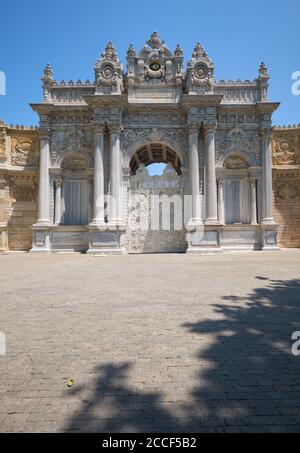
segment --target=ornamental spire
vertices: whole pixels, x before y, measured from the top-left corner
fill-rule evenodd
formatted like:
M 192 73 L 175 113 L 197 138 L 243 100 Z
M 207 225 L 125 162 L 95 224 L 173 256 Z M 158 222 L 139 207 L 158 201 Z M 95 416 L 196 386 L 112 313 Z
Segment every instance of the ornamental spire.
M 154 49 L 158 49 L 162 47 L 164 45 L 164 41 L 162 41 L 159 37 L 158 33 L 157 32 L 153 32 L 150 38 L 147 42 L 148 45 Z

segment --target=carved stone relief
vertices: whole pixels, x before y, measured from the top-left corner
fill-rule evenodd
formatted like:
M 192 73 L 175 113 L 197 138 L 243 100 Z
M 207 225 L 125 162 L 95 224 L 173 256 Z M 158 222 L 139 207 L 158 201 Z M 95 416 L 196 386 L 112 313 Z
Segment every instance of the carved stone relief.
M 88 168 L 86 160 L 79 155 L 80 156 L 76 155 L 74 156 L 66 157 L 63 161 L 61 165 L 62 170 L 75 171 L 83 171 L 87 169 Z
M 249 168 L 249 164 L 248 163 L 242 156 L 236 155 L 231 155 L 227 157 L 224 163 L 224 167 L 227 169 L 233 170 L 236 169 L 245 169 Z
M 230 154 L 244 154 L 251 162 L 251 166 L 260 166 L 262 163 L 261 148 L 261 144 L 260 137 L 258 132 L 250 132 L 246 131 L 241 128 L 236 126 L 228 132 L 223 131 L 217 134 L 216 145 L 216 160 L 219 161 L 223 158 Z
M 288 201 L 293 200 L 298 197 L 298 185 L 294 183 L 294 184 L 287 182 L 285 183 L 277 184 L 275 189 L 276 191 L 276 195 L 277 199 Z
M 36 200 L 36 185 L 34 179 L 31 177 L 12 178 L 11 176 L 9 185 L 10 191 L 10 197 L 16 201 L 21 201 L 32 202 Z
M 185 130 L 181 129 L 165 129 L 154 127 L 155 128 L 139 130 L 131 129 L 125 131 L 124 137 L 125 151 L 135 143 L 144 142 L 174 142 L 178 143 L 179 147 L 184 148 L 186 147 L 186 134 Z
M 93 140 L 91 132 L 80 128 L 74 127 L 70 130 L 65 132 L 60 131 L 56 131 L 53 136 L 50 147 L 51 157 L 53 163 L 57 161 L 61 157 L 70 153 L 83 153 L 90 156 L 89 158 L 92 158 L 93 150 Z
M 276 165 L 292 165 L 296 163 L 296 153 L 294 148 L 290 142 L 286 140 L 281 140 L 283 141 L 274 141 L 273 144 L 273 164 Z
M 119 60 L 115 49 L 111 42 L 109 42 L 106 47 L 95 67 L 96 91 L 103 94 L 109 94 L 114 93 L 121 94 L 123 91 L 123 69 L 122 65 Z
M 214 67 L 213 62 L 209 58 L 207 54 L 199 42 L 195 47 L 191 58 L 188 64 L 187 77 L 187 84 L 188 92 L 191 93 L 203 94 L 207 92 L 212 92 L 214 79 L 213 80 L 214 71 Z
M 31 166 L 35 166 L 37 163 L 37 152 L 38 146 L 35 140 L 24 137 L 17 137 L 19 138 L 12 137 L 12 165 L 17 166 L 25 166 L 23 167 Z

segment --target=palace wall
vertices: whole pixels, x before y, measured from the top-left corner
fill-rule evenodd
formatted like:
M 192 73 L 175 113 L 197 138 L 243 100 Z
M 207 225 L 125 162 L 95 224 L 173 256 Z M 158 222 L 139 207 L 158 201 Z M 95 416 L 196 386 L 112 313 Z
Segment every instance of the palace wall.
M 300 247 L 300 126 L 293 126 L 289 127 L 279 127 L 274 129 L 272 138 L 273 152 L 273 198 L 274 216 L 275 220 L 279 226 L 278 231 L 278 242 L 281 247 Z
M 0 250 L 25 251 L 30 250 L 32 246 L 32 225 L 37 221 L 37 195 L 39 143 L 37 130 L 33 128 L 28 128 L 9 126 L 0 123 Z
M 37 219 L 38 185 L 39 145 L 38 131 L 34 128 L 26 128 L 22 126 L 9 126 L 0 122 L 0 250 L 27 251 L 32 248 L 32 225 L 36 223 Z M 281 247 L 300 247 L 300 126 L 274 128 L 272 135 L 273 159 L 273 207 L 275 220 L 278 225 L 278 242 Z

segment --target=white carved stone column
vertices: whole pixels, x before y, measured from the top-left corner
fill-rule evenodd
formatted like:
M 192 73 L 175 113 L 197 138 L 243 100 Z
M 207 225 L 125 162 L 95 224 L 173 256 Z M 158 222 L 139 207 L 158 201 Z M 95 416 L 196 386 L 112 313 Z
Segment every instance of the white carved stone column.
M 206 126 L 205 145 L 205 193 L 206 205 L 205 224 L 210 225 L 214 225 L 218 223 L 217 216 L 217 194 L 216 179 L 215 156 L 215 142 L 216 124 L 214 123 Z
M 256 193 L 257 182 L 256 178 L 249 178 L 249 180 L 251 191 L 251 223 L 252 225 L 256 225 L 257 223 L 257 191 Z
M 110 202 L 111 209 L 110 210 L 110 223 L 117 226 L 123 224 L 122 213 L 122 189 L 121 166 L 121 158 L 120 143 L 121 125 L 118 123 L 112 123 L 109 125 L 110 135 L 111 148 L 110 175 L 110 193 L 111 197 Z
M 189 145 L 189 150 L 188 148 L 189 156 L 189 177 L 190 185 L 192 200 L 192 217 L 189 223 L 194 224 L 202 224 L 201 215 L 200 194 L 199 171 L 199 158 L 198 151 L 199 131 L 199 127 L 195 125 L 190 125 L 188 129 Z
M 224 225 L 225 223 L 224 203 L 224 179 L 222 178 L 218 178 L 218 223 L 219 221 L 220 225 Z
M 100 124 L 95 126 L 94 131 L 95 154 L 94 155 L 94 170 L 93 193 L 93 216 L 92 225 L 104 225 L 104 160 L 104 126 Z
M 50 218 L 49 195 L 49 172 L 50 150 L 50 129 L 40 129 L 40 163 L 39 186 L 39 194 L 38 217 L 37 225 L 46 225 L 50 224 Z
M 263 149 L 263 204 L 264 210 L 262 224 L 274 224 L 273 211 L 272 205 L 273 201 L 272 180 L 272 152 L 271 135 L 271 131 L 269 128 L 262 131 Z
M 54 221 L 55 225 L 59 225 L 61 222 L 62 208 L 61 210 L 62 196 L 62 185 L 63 181 L 61 177 L 57 177 L 54 179 L 55 189 L 55 219 Z

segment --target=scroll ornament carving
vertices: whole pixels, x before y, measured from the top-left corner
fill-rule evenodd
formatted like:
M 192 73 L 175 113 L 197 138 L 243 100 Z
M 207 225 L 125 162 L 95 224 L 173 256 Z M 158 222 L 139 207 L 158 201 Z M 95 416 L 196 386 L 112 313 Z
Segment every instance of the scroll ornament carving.
M 88 168 L 87 163 L 84 159 L 79 156 L 73 157 L 74 156 L 70 156 L 69 158 L 64 159 L 61 166 L 63 170 L 74 171 L 83 171 L 87 169 Z
M 225 168 L 228 169 L 232 170 L 239 169 L 245 169 L 249 168 L 249 164 L 248 163 L 243 157 L 239 156 L 228 156 L 224 163 Z
M 165 128 L 167 129 L 159 129 L 155 127 L 154 128 L 141 130 L 134 130 L 132 129 L 126 130 L 124 135 L 125 149 L 131 146 L 136 142 L 138 147 L 139 142 L 154 142 L 167 141 L 177 142 L 181 147 L 185 147 L 186 143 L 186 131 L 184 130 L 175 128 L 173 129 Z
M 12 165 L 17 166 L 35 166 L 37 161 L 37 154 L 35 150 L 35 143 L 31 140 L 24 138 L 25 139 L 19 138 L 18 139 L 12 138 Z
M 273 161 L 274 165 L 291 165 L 296 163 L 296 155 L 295 151 L 290 143 L 286 141 L 281 141 L 283 142 L 275 142 L 273 154 Z
M 161 138 L 161 133 L 158 128 L 153 128 L 149 134 L 149 139 L 152 141 L 159 141 Z
M 278 184 L 276 192 L 278 200 L 279 199 L 289 201 L 294 199 L 297 198 L 298 193 L 298 189 L 297 186 L 289 183 L 284 183 L 286 184 Z
M 223 139 L 219 137 L 216 141 L 216 149 L 220 156 L 223 155 L 225 156 L 232 153 L 238 153 L 245 152 L 255 158 L 256 165 L 261 165 L 261 150 L 260 139 L 258 134 L 253 134 L 252 138 L 247 137 L 243 129 L 239 127 L 234 127 Z
M 149 126 L 153 125 L 153 127 L 158 124 L 160 126 L 163 124 L 176 124 L 184 126 L 186 122 L 182 114 L 178 113 L 175 114 L 171 112 L 167 112 L 161 111 L 159 112 L 155 109 L 149 109 L 146 111 L 141 111 L 130 113 L 126 116 L 124 120 L 125 124 L 130 124 L 143 125 L 147 123 Z
M 93 147 L 92 138 L 87 136 L 86 132 L 83 130 L 75 128 L 74 130 L 61 136 L 57 133 L 55 134 L 53 139 L 51 142 L 51 156 L 54 162 L 60 156 L 70 153 L 78 152 L 87 154 L 92 153 Z
M 144 134 L 142 133 L 135 132 L 135 131 L 130 129 L 125 132 L 125 136 L 124 137 L 126 146 L 127 144 L 131 144 L 140 134 L 140 136 Z

